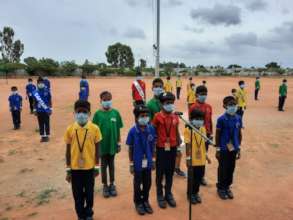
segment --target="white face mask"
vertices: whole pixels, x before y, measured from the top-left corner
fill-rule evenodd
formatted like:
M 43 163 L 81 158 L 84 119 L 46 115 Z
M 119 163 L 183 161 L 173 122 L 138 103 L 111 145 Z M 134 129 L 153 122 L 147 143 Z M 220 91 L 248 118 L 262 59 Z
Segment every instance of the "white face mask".
M 18 91 L 12 91 L 12 95 L 17 95 L 18 93 Z
M 246 88 L 245 87 L 245 84 L 241 84 L 240 87 L 242 89 Z
M 138 80 L 142 80 L 144 78 L 141 76 L 137 76 L 136 79 Z

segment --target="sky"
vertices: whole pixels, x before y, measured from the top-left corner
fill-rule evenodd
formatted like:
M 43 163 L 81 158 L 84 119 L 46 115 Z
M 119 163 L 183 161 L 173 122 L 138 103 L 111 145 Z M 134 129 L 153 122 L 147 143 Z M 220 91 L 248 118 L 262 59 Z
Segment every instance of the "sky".
M 206 66 L 215 65 L 227 66 L 231 64 L 239 64 L 246 67 L 256 66 L 260 67 L 274 60 L 285 67 L 293 67 L 293 0 L 161 0 L 161 61 L 183 62 L 192 67 L 201 64 Z M 5 26 L 10 26 L 14 29 L 16 34 L 15 39 L 21 39 L 25 46 L 25 50 L 22 58 L 33 56 L 38 58 L 45 57 L 53 58 L 59 61 L 74 60 L 81 65 L 86 58 L 94 63 L 106 62 L 105 52 L 110 44 L 120 42 L 131 46 L 137 62 L 139 58 L 147 59 L 147 65 L 154 65 L 155 58 L 152 46 L 155 42 L 155 8 L 156 0 L 0 0 L 0 30 Z

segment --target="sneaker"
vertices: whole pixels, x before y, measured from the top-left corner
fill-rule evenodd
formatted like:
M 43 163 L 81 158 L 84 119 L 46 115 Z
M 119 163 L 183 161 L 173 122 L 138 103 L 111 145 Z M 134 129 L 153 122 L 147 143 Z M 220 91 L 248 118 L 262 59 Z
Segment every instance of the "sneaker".
M 168 196 L 167 194 L 165 198 L 170 207 L 176 207 L 176 205 L 177 205 L 175 200 L 172 194 L 168 194 Z
M 199 194 L 197 194 L 196 193 L 195 198 L 197 202 L 198 203 L 202 203 L 202 200 Z
M 109 188 L 107 185 L 104 185 L 103 190 L 103 197 L 105 198 L 109 198 L 110 197 Z
M 157 198 L 158 204 L 160 208 L 165 209 L 167 207 L 167 203 L 165 199 L 162 195 L 158 195 Z
M 139 215 L 144 215 L 146 213 L 144 208 L 143 204 L 136 204 L 135 207 L 136 210 Z
M 225 190 L 218 189 L 217 192 L 219 197 L 223 200 L 227 200 L 228 198 L 228 196 Z
M 197 204 L 197 200 L 195 196 L 196 195 L 191 195 L 191 196 L 190 200 L 191 204 Z M 189 197 L 188 198 L 189 200 Z
M 202 186 L 207 186 L 208 184 L 205 178 L 202 178 L 201 183 Z
M 117 196 L 117 192 L 116 187 L 114 184 L 110 184 L 109 189 L 110 196 L 115 197 Z
M 234 199 L 234 196 L 232 191 L 230 190 L 232 189 L 228 189 L 227 188 L 226 193 L 229 199 Z
M 91 217 L 88 217 L 84 220 L 93 220 L 93 219 L 92 215 Z
M 151 206 L 148 201 L 146 202 L 144 202 L 143 206 L 144 204 L 144 208 L 146 212 L 146 213 L 151 214 L 153 214 L 153 210 Z
M 184 173 L 181 169 L 180 171 L 180 168 L 176 168 L 175 171 L 176 174 L 181 177 L 186 177 L 185 171 Z
M 45 137 L 41 137 L 40 143 L 41 141 L 42 143 L 45 142 L 46 142 L 46 141 Z

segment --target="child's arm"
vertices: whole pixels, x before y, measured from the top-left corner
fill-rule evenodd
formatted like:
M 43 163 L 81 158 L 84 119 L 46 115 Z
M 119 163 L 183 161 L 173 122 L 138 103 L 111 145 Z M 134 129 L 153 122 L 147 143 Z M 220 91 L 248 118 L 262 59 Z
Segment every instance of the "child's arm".
M 186 166 L 189 167 L 191 166 L 191 144 L 190 143 L 186 143 Z
M 206 160 L 208 163 L 209 164 L 213 163 L 212 162 L 207 153 L 206 155 Z
M 218 127 L 216 130 L 216 136 L 215 141 L 216 141 L 215 145 L 217 149 L 216 154 L 216 158 L 219 159 L 220 157 L 220 150 L 219 152 L 220 148 L 219 150 L 220 144 L 220 139 L 221 131 Z
M 95 161 L 94 174 L 96 178 L 99 174 L 100 169 L 99 160 L 99 150 L 100 142 L 99 142 L 95 144 Z
M 129 145 L 128 149 L 129 163 L 130 163 L 129 168 L 130 173 L 133 174 L 134 172 L 133 157 L 133 146 Z
M 65 160 L 66 158 L 66 173 L 67 173 L 66 177 L 66 181 L 70 183 L 71 181 L 71 167 L 70 169 L 71 163 L 71 144 L 67 144 L 66 147 Z
M 180 146 L 182 142 L 182 140 L 180 134 L 179 128 L 179 124 L 177 125 L 176 134 L 177 142 L 177 146 Z

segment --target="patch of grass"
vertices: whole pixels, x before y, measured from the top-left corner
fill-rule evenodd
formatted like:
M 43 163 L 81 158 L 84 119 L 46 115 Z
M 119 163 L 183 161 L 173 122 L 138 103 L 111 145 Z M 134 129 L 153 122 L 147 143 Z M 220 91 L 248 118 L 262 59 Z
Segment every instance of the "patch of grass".
M 269 145 L 273 148 L 278 148 L 279 146 L 279 144 L 273 143 Z
M 57 190 L 52 188 L 47 188 L 49 189 L 46 189 L 40 192 L 39 193 L 36 197 L 37 205 L 42 205 L 48 203 L 49 203 L 52 193 L 57 192 Z
M 9 218 L 7 217 L 2 217 L 4 218 L 0 218 L 0 220 L 9 220 Z
M 39 128 L 36 128 L 35 131 L 37 133 L 40 131 Z
M 4 209 L 7 211 L 9 211 L 13 209 L 13 207 L 9 205 Z
M 8 151 L 8 156 L 11 156 L 16 154 L 17 152 L 17 150 L 16 149 L 12 149 Z
M 31 172 L 33 171 L 33 168 L 28 169 L 30 168 L 24 168 L 20 170 L 19 173 L 21 174 Z
M 33 217 L 39 214 L 37 213 L 39 212 L 34 212 L 30 213 L 26 216 L 29 217 Z
M 24 198 L 25 196 L 25 191 L 20 191 L 22 192 L 19 192 L 16 196 Z

